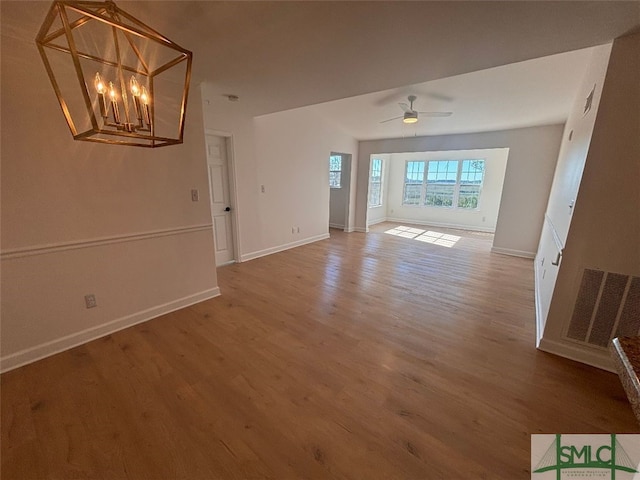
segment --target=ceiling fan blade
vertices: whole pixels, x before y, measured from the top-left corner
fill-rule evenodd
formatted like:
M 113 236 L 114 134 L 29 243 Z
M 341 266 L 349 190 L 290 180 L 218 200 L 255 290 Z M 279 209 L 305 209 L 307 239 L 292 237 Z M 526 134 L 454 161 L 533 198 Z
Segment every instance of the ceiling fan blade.
M 429 117 L 447 117 L 451 116 L 454 112 L 417 112 L 418 114 Z
M 399 103 L 400 108 L 406 113 L 408 113 L 412 112 L 412 109 L 405 103 Z
M 455 99 L 453 97 L 442 94 L 435 92 L 426 92 L 421 95 L 426 96 L 432 98 L 432 99 L 441 101 L 446 102 L 451 102 Z
M 403 88 L 394 89 L 390 91 L 385 95 L 378 99 L 374 104 L 376 106 L 384 106 L 392 103 L 396 103 L 398 98 L 406 98 L 410 92 L 407 87 L 401 87 Z
M 405 116 L 400 116 L 392 118 L 385 120 L 384 120 L 378 123 L 385 123 L 396 120 L 403 118 Z

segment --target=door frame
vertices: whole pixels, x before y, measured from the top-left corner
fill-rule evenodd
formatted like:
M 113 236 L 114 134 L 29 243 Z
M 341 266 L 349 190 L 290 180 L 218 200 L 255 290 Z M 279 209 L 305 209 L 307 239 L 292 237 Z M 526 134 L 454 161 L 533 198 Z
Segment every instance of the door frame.
M 206 136 L 210 135 L 224 138 L 227 157 L 227 169 L 229 192 L 231 207 L 231 230 L 233 241 L 233 252 L 234 262 L 241 263 L 240 245 L 239 212 L 238 206 L 237 185 L 234 149 L 234 138 L 232 133 L 224 131 L 205 128 L 205 149 L 206 147 Z M 212 193 L 209 185 L 209 204 L 211 201 L 211 197 Z

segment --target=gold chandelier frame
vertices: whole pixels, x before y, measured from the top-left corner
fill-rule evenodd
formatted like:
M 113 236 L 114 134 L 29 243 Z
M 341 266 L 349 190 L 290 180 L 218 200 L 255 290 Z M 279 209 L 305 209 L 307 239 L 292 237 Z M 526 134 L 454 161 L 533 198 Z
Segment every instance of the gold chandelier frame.
M 114 1 L 76 1 L 58 0 L 53 2 L 36 38 L 36 43 L 48 75 L 67 123 L 75 140 L 152 148 L 183 143 L 185 117 L 191 74 L 193 52 L 183 48 L 115 5 Z M 184 81 L 180 94 L 178 121 L 176 135 L 157 135 L 156 119 L 160 105 L 155 96 L 154 81 L 157 76 L 179 65 L 184 69 Z M 54 51 L 70 54 L 82 98 L 82 115 L 86 114 L 91 125 L 87 130 L 79 131 L 47 54 Z M 79 48 L 73 32 L 86 31 L 95 21 L 109 28 L 115 59 L 109 59 L 107 54 L 98 55 Z M 149 41 L 168 54 L 168 61 L 152 66 L 149 59 L 145 59 L 139 42 Z M 88 83 L 82 62 L 94 62 L 98 67 L 115 69 L 115 82 L 104 82 L 97 70 Z M 123 56 L 123 48 L 129 48 L 128 52 L 133 52 L 128 61 Z M 138 82 L 136 75 L 143 80 Z

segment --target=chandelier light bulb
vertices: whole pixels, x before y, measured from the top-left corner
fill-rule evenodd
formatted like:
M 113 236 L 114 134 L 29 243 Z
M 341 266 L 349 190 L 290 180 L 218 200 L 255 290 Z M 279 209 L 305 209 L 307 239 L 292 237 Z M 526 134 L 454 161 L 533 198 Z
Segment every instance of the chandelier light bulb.
M 143 86 L 141 92 L 140 97 L 144 105 L 149 105 L 151 99 L 146 87 Z
M 116 89 L 115 88 L 113 84 L 113 82 L 109 82 L 109 95 L 112 101 L 115 101 L 117 97 Z
M 99 73 L 97 71 L 95 77 L 94 85 L 98 94 L 104 94 L 106 90 L 106 87 Z
M 119 108 L 117 102 L 117 95 L 116 90 L 112 82 L 109 82 L 109 92 L 111 107 L 112 112 L 114 121 L 117 125 L 121 123 L 120 119 Z
M 140 96 L 141 90 L 136 78 L 132 75 L 130 79 L 129 85 L 131 94 L 136 97 Z
M 142 109 L 143 118 L 147 125 L 151 126 L 152 122 L 151 113 L 149 105 L 151 100 L 150 96 L 146 88 L 143 85 L 140 97 L 140 99 L 143 104 Z

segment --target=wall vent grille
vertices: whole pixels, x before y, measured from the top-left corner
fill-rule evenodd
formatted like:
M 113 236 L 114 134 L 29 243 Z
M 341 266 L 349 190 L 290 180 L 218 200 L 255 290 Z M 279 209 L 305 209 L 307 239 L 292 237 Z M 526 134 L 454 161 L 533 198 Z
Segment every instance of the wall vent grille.
M 566 338 L 593 346 L 606 348 L 613 337 L 640 335 L 640 277 L 585 268 L 582 278 L 572 317 L 567 330 Z

